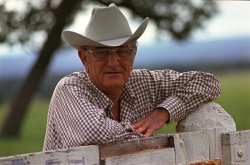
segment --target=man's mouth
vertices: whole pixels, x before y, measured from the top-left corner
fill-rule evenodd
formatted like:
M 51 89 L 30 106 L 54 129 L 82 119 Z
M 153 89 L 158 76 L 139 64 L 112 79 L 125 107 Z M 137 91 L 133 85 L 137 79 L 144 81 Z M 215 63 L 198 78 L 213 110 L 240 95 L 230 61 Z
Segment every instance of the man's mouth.
M 106 74 L 120 74 L 122 72 L 106 72 Z
M 120 72 L 105 72 L 105 74 L 110 75 L 118 75 L 122 73 Z

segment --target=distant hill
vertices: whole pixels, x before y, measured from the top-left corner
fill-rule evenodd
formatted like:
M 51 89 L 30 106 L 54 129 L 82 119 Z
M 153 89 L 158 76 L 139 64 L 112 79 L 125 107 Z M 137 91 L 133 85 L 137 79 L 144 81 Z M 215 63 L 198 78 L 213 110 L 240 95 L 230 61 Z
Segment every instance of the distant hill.
M 134 66 L 142 68 L 145 66 L 153 68 L 160 68 L 158 69 L 169 68 L 166 66 L 184 66 L 182 67 L 191 66 L 195 66 L 197 67 L 205 65 L 222 64 L 226 64 L 238 62 L 246 62 L 250 63 L 250 37 L 246 38 L 238 38 L 218 40 L 198 42 L 197 43 L 193 42 L 189 42 L 177 44 L 171 43 L 170 44 L 166 43 L 159 43 L 152 46 L 146 46 L 139 49 L 139 53 L 136 61 Z
M 250 37 L 246 37 L 244 38 L 236 38 L 216 40 L 211 41 L 195 42 L 171 43 L 156 43 L 149 45 L 139 45 L 134 65 L 134 68 L 159 69 L 173 69 L 181 72 L 191 70 L 196 70 L 213 72 L 223 71 L 233 69 L 250 69 Z M 18 88 L 23 79 L 27 74 L 37 56 L 31 53 L 20 52 L 19 54 L 0 55 L 0 101 L 7 97 L 11 97 Z M 82 64 L 78 58 L 77 51 L 72 48 L 58 51 L 52 61 L 46 78 L 40 88 L 40 94 L 48 96 L 52 94 L 54 88 L 59 79 L 65 75 L 75 71 L 79 71 L 84 70 Z
M 250 36 L 245 38 L 236 38 L 219 40 L 198 42 L 169 43 L 157 43 L 149 45 L 139 45 L 139 47 L 134 65 L 135 68 L 163 69 L 170 67 L 185 67 L 183 68 L 194 66 L 192 67 L 198 68 L 207 65 L 209 66 L 213 64 L 230 64 L 242 62 L 246 63 L 250 63 Z M 36 58 L 36 54 L 25 54 L 24 52 L 20 52 L 20 54 L 10 55 L 0 55 L 0 79 L 7 77 L 22 77 L 27 74 L 28 70 L 31 68 L 33 63 Z M 75 49 L 71 48 L 69 49 L 57 51 L 56 55 L 51 63 L 49 71 L 50 74 L 66 74 L 75 71 L 83 70 L 84 69 L 78 57 Z

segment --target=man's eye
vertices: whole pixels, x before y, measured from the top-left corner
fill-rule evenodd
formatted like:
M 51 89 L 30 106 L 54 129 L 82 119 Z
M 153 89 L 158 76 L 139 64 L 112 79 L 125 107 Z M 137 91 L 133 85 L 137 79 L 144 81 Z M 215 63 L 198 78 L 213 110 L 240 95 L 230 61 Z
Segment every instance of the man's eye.
M 118 49 L 117 52 L 118 53 L 124 54 L 128 54 L 130 52 L 128 50 L 124 49 Z
M 105 57 L 109 56 L 109 51 L 107 50 L 99 50 L 101 51 L 96 51 L 95 54 L 95 56 L 100 57 Z

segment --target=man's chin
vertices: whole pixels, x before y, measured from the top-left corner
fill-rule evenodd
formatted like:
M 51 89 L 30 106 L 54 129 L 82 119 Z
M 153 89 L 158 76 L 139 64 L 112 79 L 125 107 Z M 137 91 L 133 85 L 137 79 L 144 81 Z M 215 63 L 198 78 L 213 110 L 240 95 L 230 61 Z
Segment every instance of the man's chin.
M 126 83 L 118 82 L 112 81 L 114 82 L 107 83 L 104 85 L 105 87 L 110 89 L 119 88 L 123 88 L 125 84 Z

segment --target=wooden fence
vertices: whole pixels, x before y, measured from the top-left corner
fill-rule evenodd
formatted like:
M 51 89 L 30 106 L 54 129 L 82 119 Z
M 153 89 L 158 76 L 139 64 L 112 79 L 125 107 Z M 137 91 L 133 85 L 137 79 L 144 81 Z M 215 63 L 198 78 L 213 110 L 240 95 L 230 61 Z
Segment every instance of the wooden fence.
M 56 165 L 60 164 L 71 165 L 75 164 L 92 165 L 130 165 L 135 164 L 142 165 L 147 164 L 154 165 L 175 165 L 179 164 L 200 165 L 250 165 L 250 130 L 226 133 L 221 133 L 221 143 L 218 143 L 217 135 L 222 131 L 216 128 L 209 130 L 190 132 L 160 135 L 148 138 L 147 138 L 125 142 L 118 142 L 101 145 L 84 146 L 75 148 L 44 152 L 33 153 L 0 158 L 0 165 L 28 165 L 33 164 Z
M 179 132 L 171 134 L 166 134 L 124 142 L 117 142 L 100 145 L 83 146 L 75 148 L 65 149 L 54 151 L 42 152 L 18 155 L 0 158 L 0 165 L 31 165 L 35 164 L 40 165 L 57 165 L 61 164 L 70 165 L 76 164 L 89 165 L 153 165 L 222 165 L 250 165 L 250 130 L 228 132 L 230 123 L 228 119 L 228 115 L 222 115 L 224 112 L 214 103 L 210 103 L 203 106 L 202 105 L 198 111 L 191 114 L 185 120 L 178 124 L 178 129 L 186 132 Z M 194 120 L 194 117 L 201 115 L 200 112 L 210 120 Z M 212 112 L 218 114 L 219 118 L 214 122 L 210 121 Z M 210 124 L 208 128 L 202 124 L 207 125 Z M 198 130 L 201 128 L 205 128 L 205 130 Z M 192 122 L 190 127 L 190 121 Z M 234 126 L 231 128 L 235 129 Z

